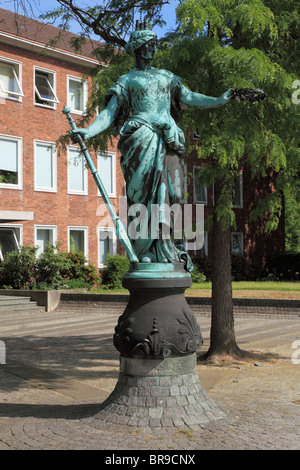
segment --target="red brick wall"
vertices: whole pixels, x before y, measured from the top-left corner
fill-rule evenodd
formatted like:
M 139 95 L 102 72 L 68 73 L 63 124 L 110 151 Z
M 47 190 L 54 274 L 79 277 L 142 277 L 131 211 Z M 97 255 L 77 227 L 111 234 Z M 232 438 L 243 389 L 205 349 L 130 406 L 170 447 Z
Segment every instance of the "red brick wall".
M 234 208 L 237 228 L 231 231 L 244 233 L 244 254 L 249 261 L 263 265 L 267 257 L 275 254 L 284 252 L 285 248 L 285 234 L 284 213 L 282 213 L 277 230 L 269 234 L 265 233 L 265 227 L 266 217 L 250 222 L 250 213 L 256 206 L 258 200 L 274 189 L 275 176 L 271 173 L 268 177 L 257 180 L 252 180 L 250 168 L 243 167 L 243 208 Z M 207 204 L 204 208 L 205 220 L 208 216 L 213 214 L 214 207 L 213 194 L 213 186 L 207 188 Z M 193 171 L 193 166 L 201 166 L 204 162 L 198 159 L 194 152 L 185 159 L 188 166 L 188 171 L 191 175 Z M 193 178 L 190 178 L 188 183 L 189 203 L 193 203 Z M 208 257 L 211 258 L 213 246 L 212 245 L 212 231 L 208 231 Z
M 90 172 L 88 179 L 88 196 L 67 194 L 67 157 L 65 153 L 57 155 L 57 193 L 34 191 L 34 139 L 50 142 L 54 142 L 63 134 L 70 129 L 67 119 L 62 113 L 62 109 L 67 103 L 67 74 L 81 78 L 88 70 L 65 62 L 6 45 L 0 44 L 0 55 L 9 58 L 22 62 L 22 85 L 24 96 L 21 103 L 6 99 L 0 105 L 0 134 L 22 137 L 23 141 L 23 190 L 16 190 L 0 188 L 0 209 L 5 210 L 34 211 L 34 221 L 23 221 L 23 244 L 34 244 L 34 225 L 57 225 L 57 239 L 62 243 L 62 249 L 67 251 L 68 226 L 83 226 L 89 228 L 89 260 L 97 266 L 97 240 L 96 229 L 100 218 L 96 216 L 97 206 L 103 202 L 101 197 L 97 196 L 97 187 Z M 56 72 L 56 93 L 59 101 L 56 110 L 39 107 L 34 105 L 34 66 L 39 66 Z M 117 165 L 116 178 L 116 198 L 112 200 L 118 212 L 119 196 L 124 194 L 124 182 L 119 163 L 121 156 L 117 153 L 116 161 Z M 117 152 L 117 141 L 109 150 Z M 80 116 L 73 114 L 74 121 Z M 96 166 L 96 155 L 92 156 Z

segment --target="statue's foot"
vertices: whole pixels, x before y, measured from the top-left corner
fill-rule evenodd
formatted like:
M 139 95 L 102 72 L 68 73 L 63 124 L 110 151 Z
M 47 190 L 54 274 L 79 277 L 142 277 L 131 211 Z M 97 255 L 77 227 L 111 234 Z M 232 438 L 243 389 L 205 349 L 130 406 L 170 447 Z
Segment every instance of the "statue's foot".
M 148 257 L 143 257 L 141 260 L 142 263 L 150 263 L 151 261 L 152 260 Z

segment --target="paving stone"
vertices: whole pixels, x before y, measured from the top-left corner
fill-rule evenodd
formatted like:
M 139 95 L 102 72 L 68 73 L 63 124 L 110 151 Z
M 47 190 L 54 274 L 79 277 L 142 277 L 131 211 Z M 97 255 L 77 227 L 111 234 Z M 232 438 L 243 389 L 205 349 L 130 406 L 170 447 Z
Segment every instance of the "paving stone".
M 193 376 L 182 380 L 170 380 L 173 387 L 187 386 L 189 395 L 173 395 L 156 397 L 150 394 L 151 386 L 144 387 L 143 394 L 137 394 L 137 405 L 130 407 L 148 411 L 152 406 L 146 406 L 146 399 L 155 398 L 156 406 L 167 407 L 171 414 L 176 399 L 176 416 L 169 417 L 169 412 L 161 418 L 124 414 L 128 409 L 128 399 L 136 396 L 134 392 L 129 395 L 129 388 L 138 386 L 135 378 L 130 386 L 121 376 L 122 385 L 119 389 L 123 398 L 116 403 L 110 402 L 114 415 L 102 409 L 97 395 L 92 394 L 99 391 L 108 397 L 118 380 L 118 360 L 112 365 L 113 349 L 107 350 L 114 327 L 104 335 L 96 336 L 95 323 L 115 325 L 116 313 L 107 314 L 94 309 L 78 311 L 78 305 L 74 311 L 22 316 L 17 320 L 8 316 L 2 320 L 1 339 L 7 343 L 8 358 L 19 363 L 18 371 L 8 366 L 0 366 L 0 450 L 112 450 L 143 450 L 147 449 L 206 450 L 299 450 L 300 435 L 299 430 L 300 411 L 298 394 L 300 365 L 293 365 L 291 359 L 293 342 L 299 335 L 299 319 L 281 314 L 278 318 L 270 309 L 264 317 L 252 313 L 236 318 L 236 329 L 238 337 L 246 349 L 277 354 L 270 362 L 259 361 L 262 367 L 254 367 L 249 363 L 237 369 L 223 366 L 224 373 L 205 391 L 200 389 Z M 199 379 L 212 376 L 217 369 L 198 366 Z M 195 416 L 186 414 L 192 404 L 201 423 L 195 423 Z M 35 367 L 39 372 L 41 387 L 31 374 Z M 97 360 L 103 364 L 107 360 L 105 367 L 92 368 Z M 169 388 L 168 381 L 160 379 L 159 386 Z M 198 317 L 199 324 L 205 326 L 206 318 Z M 177 400 L 186 398 L 186 404 L 179 405 Z M 202 404 L 193 401 L 196 392 Z M 22 331 L 15 325 L 22 321 Z M 207 317 L 207 331 L 209 331 L 209 317 Z M 209 421 L 209 412 L 214 419 Z

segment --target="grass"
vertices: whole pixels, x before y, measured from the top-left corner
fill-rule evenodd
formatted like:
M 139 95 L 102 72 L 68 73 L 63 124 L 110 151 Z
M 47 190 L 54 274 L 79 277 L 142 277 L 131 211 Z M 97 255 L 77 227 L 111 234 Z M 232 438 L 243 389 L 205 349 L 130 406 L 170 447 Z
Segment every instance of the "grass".
M 300 294 L 300 281 L 289 282 L 279 281 L 281 282 L 271 281 L 241 281 L 237 282 L 233 281 L 232 284 L 232 290 L 259 290 L 282 291 L 298 291 Z M 190 290 L 207 289 L 211 290 L 211 282 L 206 282 L 204 283 L 196 283 L 191 286 Z
M 266 291 L 287 292 L 291 292 L 295 294 L 300 296 L 300 281 L 289 282 L 263 281 L 242 281 L 238 282 L 232 282 L 232 287 L 233 291 L 247 291 L 251 297 L 255 297 L 255 291 Z M 191 286 L 186 292 L 187 295 L 196 295 L 198 290 L 200 294 L 201 292 L 206 291 L 211 292 L 211 282 L 206 282 L 202 283 L 196 283 Z M 109 289 L 100 288 L 91 290 L 92 293 L 113 294 L 127 294 L 128 290 L 123 288 L 113 289 Z

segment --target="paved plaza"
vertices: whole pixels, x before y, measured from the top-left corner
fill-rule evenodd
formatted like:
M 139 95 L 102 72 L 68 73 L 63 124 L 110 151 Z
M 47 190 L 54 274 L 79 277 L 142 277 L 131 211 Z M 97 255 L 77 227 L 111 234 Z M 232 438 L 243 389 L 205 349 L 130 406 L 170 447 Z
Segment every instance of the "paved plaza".
M 264 314 L 263 309 L 256 314 L 236 314 L 235 321 L 237 342 L 242 349 L 258 352 L 257 357 L 251 361 L 219 366 L 205 366 L 198 363 L 197 370 L 200 382 L 207 393 L 226 413 L 226 417 L 204 425 L 163 428 L 138 427 L 106 422 L 94 418 L 101 404 L 112 392 L 117 382 L 119 369 L 119 356 L 112 343 L 112 336 L 122 307 L 78 304 L 71 307 L 61 306 L 54 312 L 1 313 L 0 340 L 4 342 L 6 350 L 6 364 L 0 364 L 0 450 L 150 450 L 175 451 L 180 450 L 190 452 L 198 450 L 300 450 L 300 321 L 299 312 L 281 315 L 275 314 Z M 195 313 L 204 339 L 203 352 L 209 347 L 210 315 Z

